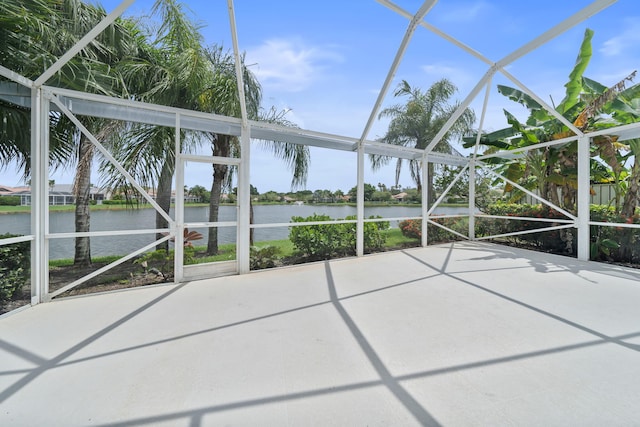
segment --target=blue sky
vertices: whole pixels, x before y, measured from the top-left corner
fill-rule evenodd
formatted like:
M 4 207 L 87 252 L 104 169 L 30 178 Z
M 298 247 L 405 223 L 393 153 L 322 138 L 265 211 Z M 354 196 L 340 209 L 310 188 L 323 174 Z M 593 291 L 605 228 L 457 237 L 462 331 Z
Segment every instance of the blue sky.
M 373 0 L 269 1 L 237 0 L 235 6 L 240 48 L 246 52 L 246 61 L 263 86 L 263 106 L 291 110 L 288 117 L 302 128 L 356 137 L 361 136 L 409 21 Z M 577 26 L 509 66 L 507 70 L 545 100 L 559 102 L 563 97 L 565 81 L 574 63 L 586 27 L 595 30 L 592 61 L 585 75 L 611 86 L 640 66 L 640 21 L 635 0 L 620 0 L 598 15 Z M 587 0 L 558 1 L 542 0 L 531 2 L 504 0 L 440 0 L 427 16 L 426 21 L 460 40 L 494 61 L 499 59 L 589 4 Z M 393 90 L 402 79 L 425 90 L 434 82 L 444 77 L 450 79 L 459 89 L 455 99 L 463 100 L 489 67 L 424 28 L 418 28 L 385 99 L 383 107 L 402 101 L 393 97 Z M 312 149 L 311 167 L 307 189 L 347 190 L 356 183 L 356 156 L 352 153 Z M 206 43 L 232 47 L 226 0 L 185 0 L 193 18 L 201 24 Z M 268 152 L 257 149 L 252 152 L 252 182 L 261 193 L 268 190 L 287 191 L 290 187 L 291 173 Z M 493 81 L 485 127 L 494 130 L 505 127 L 503 107 L 523 118 L 525 113 L 519 106 L 505 99 L 495 91 L 496 84 L 514 85 L 500 74 Z M 365 182 L 393 185 L 395 168 L 389 167 L 375 173 L 367 166 Z M 210 174 L 207 165 L 194 165 L 187 177 L 187 186 L 195 185 L 201 176 Z M 152 1 L 138 0 L 127 11 L 128 16 L 148 14 Z M 387 123 L 377 120 L 367 138 L 374 139 L 384 135 Z M 0 175 L 0 183 L 18 185 L 15 171 L 9 168 Z M 413 14 L 423 1 L 397 0 L 396 4 Z M 61 183 L 71 182 L 71 174 L 67 171 L 51 176 Z M 471 104 L 479 119 L 484 92 Z M 113 0 L 101 2 L 108 11 L 120 2 Z M 408 174 L 402 174 L 400 184 L 407 186 L 412 184 Z

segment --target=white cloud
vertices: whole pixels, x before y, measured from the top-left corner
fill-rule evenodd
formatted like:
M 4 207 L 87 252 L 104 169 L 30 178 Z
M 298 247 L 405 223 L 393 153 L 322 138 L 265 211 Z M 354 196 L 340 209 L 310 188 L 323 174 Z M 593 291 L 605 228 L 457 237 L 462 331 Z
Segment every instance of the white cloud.
M 251 68 L 263 86 L 270 89 L 292 92 L 297 92 L 305 89 L 322 76 L 329 64 L 342 61 L 342 56 L 326 47 L 308 46 L 299 40 L 269 39 L 259 46 L 248 50 L 246 56 L 247 64 L 258 64 Z
M 602 46 L 599 50 L 604 56 L 617 56 L 626 53 L 629 49 L 637 47 L 640 42 L 640 23 L 637 18 L 628 18 L 624 20 L 623 32 L 616 36 L 611 38 L 604 42 Z

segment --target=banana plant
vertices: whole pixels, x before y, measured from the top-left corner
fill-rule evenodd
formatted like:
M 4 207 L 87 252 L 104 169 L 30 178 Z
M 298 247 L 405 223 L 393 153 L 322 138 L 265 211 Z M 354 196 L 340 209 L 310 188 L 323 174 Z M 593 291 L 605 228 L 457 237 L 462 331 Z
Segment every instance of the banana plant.
M 574 67 L 569 75 L 564 98 L 554 109 L 583 133 L 637 121 L 640 114 L 640 85 L 626 86 L 635 78 L 635 71 L 613 86 L 608 87 L 584 76 L 592 54 L 592 31 L 587 28 Z M 521 183 L 528 189 L 538 189 L 542 196 L 561 207 L 575 212 L 577 184 L 577 142 L 567 143 L 529 151 L 526 156 L 507 160 L 495 158 L 491 161 L 498 171 L 510 180 Z M 531 112 L 525 123 L 521 123 L 508 111 L 503 111 L 510 127 L 481 136 L 479 143 L 487 148 L 486 154 L 499 150 L 510 150 L 573 136 L 574 132 L 527 94 L 515 88 L 499 85 L 498 92 L 525 107 Z M 591 149 L 591 178 L 601 182 L 615 182 L 619 190 L 624 187 L 624 179 L 628 176 L 628 183 L 622 211 L 633 215 L 639 191 L 640 163 L 635 159 L 640 152 L 640 140 L 629 141 L 625 144 L 619 142 L 615 134 L 593 137 Z M 630 173 L 626 172 L 625 163 L 634 157 L 634 164 Z M 465 138 L 465 147 L 470 147 L 475 143 L 476 137 Z M 518 196 L 511 186 L 507 185 L 504 190 Z M 602 168 L 609 169 L 606 174 Z

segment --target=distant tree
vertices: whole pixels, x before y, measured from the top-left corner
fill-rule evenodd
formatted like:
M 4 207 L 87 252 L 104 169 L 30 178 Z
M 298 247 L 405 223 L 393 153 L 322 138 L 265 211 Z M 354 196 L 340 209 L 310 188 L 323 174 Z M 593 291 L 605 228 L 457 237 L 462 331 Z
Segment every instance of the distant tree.
M 188 193 L 192 196 L 199 198 L 201 202 L 208 203 L 210 198 L 210 193 L 205 187 L 198 185 L 194 185 L 196 186 L 191 187 Z
M 387 191 L 375 191 L 372 196 L 372 200 L 375 201 L 379 201 L 383 202 L 391 200 L 391 193 Z
M 419 191 L 415 188 L 406 188 L 402 190 L 408 195 L 404 197 L 404 201 L 409 202 L 420 202 L 421 200 L 421 192 Z
M 275 202 L 280 201 L 281 197 L 282 196 L 278 193 L 274 191 L 268 191 L 258 196 L 259 197 L 259 201 L 268 202 Z
M 434 189 L 438 197 L 443 193 L 460 171 L 462 167 L 454 167 L 446 165 L 443 165 L 441 172 L 434 180 Z M 455 183 L 448 194 L 448 199 L 457 199 L 468 200 L 468 193 L 469 177 L 468 173 L 464 173 Z
M 367 201 L 371 201 L 373 195 L 376 190 L 376 189 L 373 185 L 366 183 L 364 183 L 364 200 Z M 357 194 L 357 186 L 355 186 L 349 190 L 348 194 L 351 198 L 351 202 L 352 201 L 356 200 Z

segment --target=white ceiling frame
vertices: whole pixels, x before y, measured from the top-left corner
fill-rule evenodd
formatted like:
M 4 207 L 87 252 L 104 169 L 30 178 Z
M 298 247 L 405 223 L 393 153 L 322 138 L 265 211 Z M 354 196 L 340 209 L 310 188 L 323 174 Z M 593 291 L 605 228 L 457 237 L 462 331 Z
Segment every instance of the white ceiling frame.
M 44 86 L 45 89 L 58 96 L 59 102 L 76 114 L 105 118 L 109 119 L 171 127 L 175 125 L 176 114 L 181 116 L 181 128 L 196 131 L 221 133 L 230 135 L 239 136 L 241 131 L 241 119 L 159 105 L 54 87 Z M 298 144 L 352 152 L 359 142 L 357 138 L 282 126 L 275 124 L 250 120 L 248 122 L 251 127 L 253 140 L 271 140 L 296 143 Z M 422 150 L 370 141 L 363 141 L 365 153 L 382 155 L 413 160 L 421 157 Z M 0 98 L 30 109 L 30 91 L 14 83 L 0 82 Z M 441 154 L 435 162 L 456 165 L 462 164 L 464 157 Z
M 615 3 L 618 0 L 595 0 L 594 2 L 579 11 L 526 44 L 511 53 L 496 63 L 498 68 L 502 69 L 516 60 L 545 44 L 568 30 Z
M 423 20 L 418 24 L 444 39 L 457 46 L 471 55 L 490 66 L 494 64 L 494 62 L 469 46 L 463 43 L 457 39 L 447 34 L 436 27 Z M 377 2 L 404 17 L 411 20 L 414 17 L 410 13 L 388 0 L 376 0 Z
M 373 154 L 392 155 L 400 158 L 415 159 L 417 154 L 391 145 L 383 150 L 377 142 L 329 134 L 298 129 L 286 128 L 260 122 L 249 121 L 256 129 L 272 138 L 274 133 L 282 136 L 285 140 L 300 144 L 340 150 L 355 150 L 359 144 L 364 144 L 366 153 Z M 184 127 L 204 131 L 213 131 L 208 127 L 203 129 L 198 123 L 212 120 L 220 125 L 226 125 L 228 134 L 239 135 L 241 120 L 234 118 L 121 99 L 50 87 L 46 88 L 60 95 L 62 100 L 68 97 L 133 108 L 139 112 L 163 112 L 173 115 L 179 113 L 185 116 L 186 121 L 193 120 L 192 124 L 184 123 Z M 387 78 L 363 136 L 367 134 L 383 99 L 383 92 L 386 92 L 416 26 L 420 25 L 439 35 L 484 62 L 491 62 L 479 53 L 436 28 L 424 22 L 423 17 L 434 5 L 436 0 L 427 1 L 413 18 Z M 599 0 L 496 63 L 504 66 L 509 62 L 520 57 L 561 33 L 616 1 L 617 0 Z M 0 67 L 0 74 L 25 86 L 31 86 L 36 83 L 4 67 Z M 494 65 L 487 73 L 465 101 L 467 106 L 478 93 L 484 82 L 488 82 L 497 69 Z M 110 24 L 106 18 L 115 20 L 115 15 L 119 15 L 135 0 L 125 0 L 99 24 L 105 27 Z M 405 16 L 412 16 L 387 0 L 376 0 L 381 4 Z M 521 88 L 544 106 L 544 102 L 522 85 Z M 458 164 L 461 159 L 444 157 L 443 159 Z M 624 133 L 635 131 L 637 127 L 624 127 Z M 101 30 L 88 33 L 83 39 L 99 34 Z M 435 138 L 425 151 L 430 152 L 436 143 Z M 515 83 L 519 84 L 510 74 L 500 70 Z M 82 48 L 80 42 L 73 47 L 78 50 Z M 51 67 L 39 79 L 52 72 Z M 174 122 L 165 124 L 162 118 L 162 125 L 172 126 Z M 255 139 L 267 139 L 254 134 Z M 444 127 L 440 132 L 443 136 L 446 131 Z M 610 129 L 601 133 L 611 133 Z M 466 107 L 459 109 L 461 114 Z
M 437 0 L 426 0 L 424 3 L 412 18 L 394 58 L 392 64 L 383 84 L 368 120 L 366 124 L 359 142 L 360 145 L 366 140 L 380 108 L 397 70 L 402 59 L 419 23 L 423 20 L 424 16 L 435 6 Z
M 241 117 L 243 128 L 248 127 L 248 118 L 247 114 L 245 93 L 244 88 L 243 73 L 242 69 L 243 65 L 238 43 L 237 29 L 234 9 L 233 0 L 227 0 L 228 11 L 231 30 L 232 41 L 235 63 L 235 67 L 239 100 L 241 112 Z
M 0 66 L 0 75 L 9 79 L 24 86 L 29 88 L 33 87 L 34 83 L 33 81 L 7 68 L 1 65 Z
M 616 2 L 618 0 L 596 0 L 588 6 L 579 11 L 540 35 L 497 62 L 491 67 L 490 71 L 495 70 L 503 71 L 503 68 L 516 60 L 529 53 L 597 13 Z M 431 152 L 449 130 L 455 121 L 470 104 L 476 95 L 472 97 L 468 96 L 452 116 L 436 135 L 433 140 L 429 143 L 425 149 L 427 153 Z M 555 115 L 556 111 L 550 108 L 549 112 Z M 473 90 L 477 93 L 478 86 Z M 571 127 L 577 130 L 573 124 Z M 530 90 L 526 92 L 531 95 Z
M 576 136 L 553 142 L 544 145 L 554 145 L 575 139 L 585 134 L 512 75 L 503 68 L 531 51 L 572 27 L 585 20 L 616 2 L 618 0 L 600 0 L 592 3 L 556 26 L 502 59 L 495 64 L 500 72 L 522 90 L 530 96 L 546 110 L 574 132 Z M 457 46 L 476 58 L 492 66 L 491 60 L 470 47 L 425 21 L 421 21 L 420 25 L 446 40 Z M 485 96 L 478 135 L 474 149 L 474 156 L 476 156 L 479 142 L 482 132 L 485 113 L 488 104 L 490 79 L 489 79 Z M 406 18 L 410 19 L 413 15 L 387 0 L 376 0 L 376 1 Z M 535 145 L 517 151 L 527 151 L 543 145 Z M 620 140 L 624 140 L 628 131 L 623 129 Z M 500 157 L 499 153 L 488 156 L 484 156 L 481 158 Z M 637 130 L 637 127 L 633 126 L 627 129 L 631 131 Z M 450 125 L 446 124 L 443 129 L 451 126 L 455 120 L 452 120 Z M 600 131 L 599 135 L 611 132 Z M 437 137 L 433 140 L 439 140 L 443 136 Z

